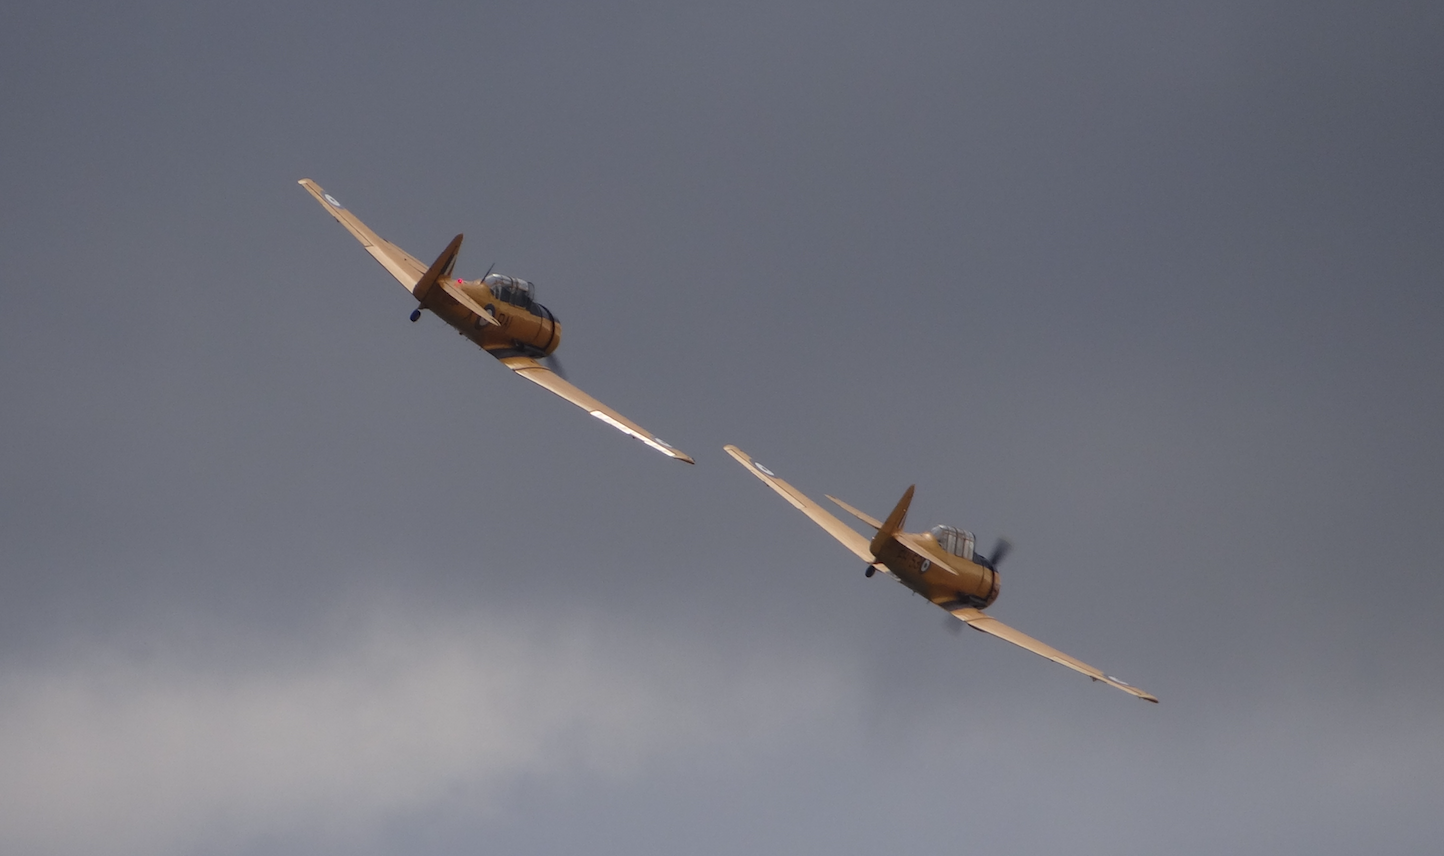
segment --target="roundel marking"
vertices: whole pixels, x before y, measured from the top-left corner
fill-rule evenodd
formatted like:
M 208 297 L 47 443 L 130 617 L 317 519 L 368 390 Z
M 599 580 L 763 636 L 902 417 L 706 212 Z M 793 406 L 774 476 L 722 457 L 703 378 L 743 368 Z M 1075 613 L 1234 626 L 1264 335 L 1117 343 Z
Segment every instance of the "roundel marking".
M 932 564 L 930 559 L 923 559 L 922 563 L 920 567 L 920 573 L 926 573 L 930 568 Z
M 767 475 L 775 477 L 777 475 L 762 464 L 754 462 L 755 468 Z
M 338 208 L 342 207 L 340 203 L 332 196 L 329 194 L 324 194 L 325 200 L 334 207 Z

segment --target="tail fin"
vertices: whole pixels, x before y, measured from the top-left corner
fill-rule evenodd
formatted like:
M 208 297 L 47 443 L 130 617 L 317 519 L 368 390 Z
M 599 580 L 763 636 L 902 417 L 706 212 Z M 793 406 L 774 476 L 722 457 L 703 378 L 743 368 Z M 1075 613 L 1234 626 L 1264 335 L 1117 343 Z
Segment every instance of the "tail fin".
M 463 238 L 459 233 L 451 242 L 415 285 L 413 289 L 413 293 L 417 300 L 424 306 L 429 292 L 439 279 L 445 279 L 449 278 L 453 270 Z
M 898 503 L 883 523 L 872 540 L 870 546 L 874 555 L 878 555 L 883 546 L 897 534 L 902 529 L 914 491 L 915 485 L 908 488 Z

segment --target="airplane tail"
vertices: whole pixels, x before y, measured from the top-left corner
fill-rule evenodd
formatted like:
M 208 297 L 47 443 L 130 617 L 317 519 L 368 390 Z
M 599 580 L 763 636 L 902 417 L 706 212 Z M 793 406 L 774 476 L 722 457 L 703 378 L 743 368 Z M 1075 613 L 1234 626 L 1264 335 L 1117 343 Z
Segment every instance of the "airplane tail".
M 915 486 L 909 486 L 898 503 L 880 527 L 871 542 L 870 547 L 873 554 L 877 556 L 887 542 L 902 530 L 913 494 Z
M 451 242 L 416 284 L 413 290 L 413 294 L 423 307 L 427 305 L 427 297 L 431 289 L 439 280 L 448 279 L 452 274 L 462 241 L 464 236 L 459 234 Z

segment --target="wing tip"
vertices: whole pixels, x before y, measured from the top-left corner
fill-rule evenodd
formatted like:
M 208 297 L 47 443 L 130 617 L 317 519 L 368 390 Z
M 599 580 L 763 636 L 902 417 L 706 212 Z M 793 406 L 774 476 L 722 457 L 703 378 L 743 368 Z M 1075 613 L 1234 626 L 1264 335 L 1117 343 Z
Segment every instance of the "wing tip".
M 1154 696 L 1146 691 L 1112 675 L 1105 675 L 1104 680 L 1113 686 L 1143 700 L 1156 704 L 1160 701 Z
M 769 483 L 779 478 L 772 470 L 757 461 L 749 454 L 734 445 L 729 444 L 724 446 L 724 450 L 742 465 L 750 470 L 759 478 Z

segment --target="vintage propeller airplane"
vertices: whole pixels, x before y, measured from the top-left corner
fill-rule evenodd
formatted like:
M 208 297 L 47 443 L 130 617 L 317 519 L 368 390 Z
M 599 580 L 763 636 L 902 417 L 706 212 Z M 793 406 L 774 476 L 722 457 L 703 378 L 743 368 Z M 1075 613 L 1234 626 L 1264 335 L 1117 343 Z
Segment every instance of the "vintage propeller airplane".
M 972 534 L 951 527 L 937 526 L 925 533 L 909 533 L 902 530 L 914 490 L 911 485 L 886 520 L 881 522 L 834 497 L 826 497 L 877 532 L 870 541 L 737 447 L 730 444 L 724 448 L 736 460 L 868 564 L 864 574 L 871 578 L 878 569 L 891 574 L 900 582 L 976 630 L 996 636 L 1144 700 L 1157 703 L 1157 697 L 1086 664 L 1004 624 L 980 611 L 994 602 L 1000 593 L 997 567 L 1010 545 L 1001 539 L 990 558 L 975 553 Z
M 692 464 L 692 458 L 568 382 L 561 374 L 553 355 L 561 339 L 561 326 L 553 314 L 534 299 L 534 286 L 530 282 L 490 272 L 478 280 L 451 279 L 463 236 L 458 234 L 429 267 L 376 234 L 313 181 L 304 178 L 298 182 L 349 231 L 377 261 L 417 298 L 419 305 L 409 316 L 414 323 L 425 309 L 432 312 L 514 372 L 587 411 L 591 415 L 669 457 Z

